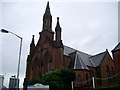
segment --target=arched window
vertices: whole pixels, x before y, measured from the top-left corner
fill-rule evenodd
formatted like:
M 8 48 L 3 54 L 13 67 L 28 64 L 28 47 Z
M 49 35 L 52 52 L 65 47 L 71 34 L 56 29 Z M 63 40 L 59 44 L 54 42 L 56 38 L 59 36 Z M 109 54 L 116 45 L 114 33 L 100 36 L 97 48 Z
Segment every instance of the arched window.
M 86 82 L 87 80 L 86 84 L 88 85 L 89 84 L 88 79 L 88 73 L 86 73 Z
M 77 86 L 80 87 L 82 86 L 82 79 L 80 74 L 78 74 L 78 80 L 77 84 L 78 82 Z
M 47 64 L 47 72 L 51 70 L 51 63 L 49 61 Z
M 94 77 L 94 71 L 92 69 L 91 72 L 92 77 Z
M 49 54 L 48 58 L 47 67 L 47 72 L 51 70 L 51 68 L 52 58 L 50 54 Z
M 106 69 L 106 78 L 107 78 L 111 77 L 109 66 L 107 64 Z M 111 81 L 111 79 L 108 79 L 108 83 L 112 82 Z
M 49 52 L 47 52 L 49 51 L 45 52 L 43 60 L 44 64 L 43 67 L 44 69 L 43 68 L 44 71 L 43 72 L 45 73 L 51 70 L 51 66 L 52 58 Z

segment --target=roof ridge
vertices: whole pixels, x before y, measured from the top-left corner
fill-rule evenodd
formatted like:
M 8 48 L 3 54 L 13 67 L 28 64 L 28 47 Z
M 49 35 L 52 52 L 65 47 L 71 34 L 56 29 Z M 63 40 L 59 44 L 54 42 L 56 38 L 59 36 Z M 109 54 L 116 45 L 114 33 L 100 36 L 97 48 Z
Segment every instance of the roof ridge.
M 90 57 L 89 60 L 91 62 L 94 67 L 96 67 L 94 63 Z
M 65 46 L 71 49 L 77 50 L 73 48 L 68 46 L 64 45 Z
M 82 68 L 80 69 L 84 69 L 89 70 L 88 68 L 83 61 L 82 58 L 81 59 L 78 55 L 78 53 L 76 53 L 75 58 L 74 69 L 76 69 L 77 65 L 77 60 L 79 62 L 80 66 L 78 66 Z
M 78 51 L 74 51 L 68 54 L 68 55 L 72 54 L 77 52 Z
M 100 53 L 90 56 L 92 57 L 89 58 L 97 56 L 101 54 L 105 54 L 107 52 L 105 51 Z
M 84 64 L 85 67 L 89 70 L 88 68 L 83 61 L 81 57 L 80 56 L 80 60 L 78 60 L 82 63 L 80 64 Z M 79 58 L 79 57 L 78 56 L 78 58 Z
M 100 53 L 96 55 L 92 56 L 88 59 L 90 59 L 91 62 L 92 60 L 92 64 L 95 64 L 93 66 L 97 67 L 97 65 L 98 67 L 105 56 L 107 52 L 108 54 L 108 51 L 106 51 L 101 53 Z
M 76 63 L 77 61 L 76 60 L 77 54 L 75 54 L 75 60 L 73 69 L 77 68 L 76 67 Z
M 117 47 L 120 47 L 120 42 L 119 42 L 112 51 L 116 51 L 116 48 L 118 51 L 120 48 Z M 117 49 L 117 48 L 118 48 L 119 49 Z
M 65 45 L 63 45 L 71 49 L 75 50 L 74 53 L 76 51 L 84 54 L 92 56 L 93 55 L 88 54 L 78 50 Z

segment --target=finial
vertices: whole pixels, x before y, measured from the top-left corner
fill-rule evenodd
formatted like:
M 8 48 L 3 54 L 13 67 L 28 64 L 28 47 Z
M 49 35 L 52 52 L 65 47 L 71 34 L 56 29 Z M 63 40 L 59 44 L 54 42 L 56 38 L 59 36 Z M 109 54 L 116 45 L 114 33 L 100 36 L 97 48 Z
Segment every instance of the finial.
M 34 45 L 34 36 L 36 35 L 32 35 L 32 42 Z
M 57 27 L 60 27 L 59 21 L 59 17 L 57 17 Z
M 108 49 L 106 49 L 106 52 L 108 52 Z
M 59 17 L 57 17 L 57 21 L 59 21 Z
M 36 35 L 32 35 L 34 39 L 34 37 Z
M 57 22 L 55 30 L 56 29 L 57 30 L 61 30 L 60 24 L 59 21 L 59 17 L 57 17 Z

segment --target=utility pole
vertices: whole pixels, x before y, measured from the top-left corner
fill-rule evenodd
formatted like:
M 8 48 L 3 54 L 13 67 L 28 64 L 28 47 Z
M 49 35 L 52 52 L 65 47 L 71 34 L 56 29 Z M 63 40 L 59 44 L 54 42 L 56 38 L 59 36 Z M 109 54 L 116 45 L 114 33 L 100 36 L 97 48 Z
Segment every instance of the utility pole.
M 72 88 L 72 90 L 73 90 L 73 81 L 71 82 Z
M 92 76 L 93 88 L 95 88 L 95 78 L 93 77 Z

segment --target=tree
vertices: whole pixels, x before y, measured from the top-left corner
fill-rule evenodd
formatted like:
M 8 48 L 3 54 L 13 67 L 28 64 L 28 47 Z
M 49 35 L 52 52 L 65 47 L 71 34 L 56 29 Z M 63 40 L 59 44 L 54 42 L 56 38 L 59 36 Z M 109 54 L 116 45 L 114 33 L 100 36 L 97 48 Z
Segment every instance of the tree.
M 48 73 L 44 74 L 42 78 L 40 79 L 38 83 L 40 83 L 44 85 L 49 85 L 50 89 L 51 90 L 71 90 L 72 88 L 71 83 L 75 78 L 75 73 L 73 71 L 63 67 L 64 68 L 57 69 L 53 71 L 49 71 Z

